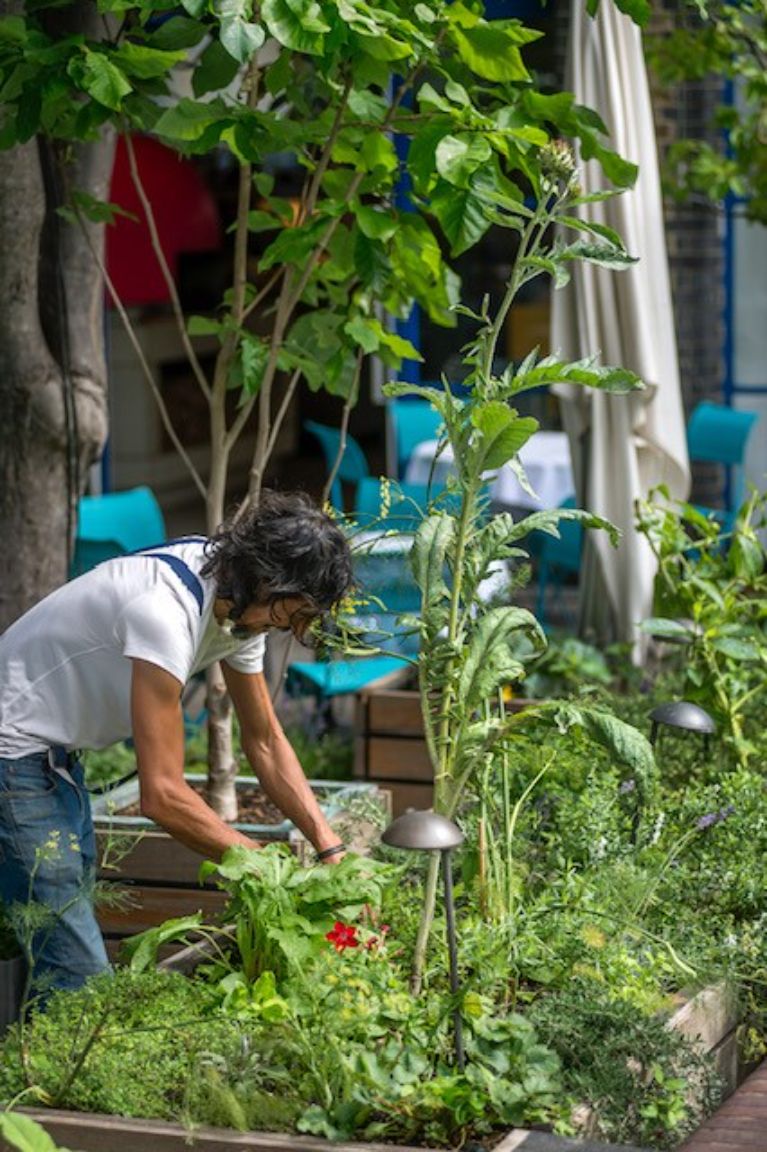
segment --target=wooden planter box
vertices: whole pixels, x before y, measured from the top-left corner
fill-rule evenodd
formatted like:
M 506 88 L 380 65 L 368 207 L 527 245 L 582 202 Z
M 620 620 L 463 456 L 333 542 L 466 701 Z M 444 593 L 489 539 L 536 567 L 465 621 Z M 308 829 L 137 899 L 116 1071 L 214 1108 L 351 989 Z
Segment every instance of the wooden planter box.
M 251 1152 L 357 1152 L 438 1152 L 431 1148 L 376 1143 L 344 1142 L 333 1143 L 314 1137 L 252 1131 L 245 1133 L 201 1126 L 192 1135 L 180 1125 L 164 1121 L 130 1120 L 115 1116 L 42 1109 L 22 1109 L 46 1128 L 54 1139 L 81 1152 L 147 1152 L 187 1152 L 190 1145 L 198 1152 L 222 1152 L 226 1149 L 247 1149 Z M 699 1044 L 703 1051 L 713 1051 L 724 1056 L 720 1071 L 737 1068 L 737 1047 L 734 1042 L 738 1018 L 734 1002 L 724 985 L 707 987 L 681 1005 L 670 1017 L 668 1025 Z M 573 1116 L 584 1135 L 576 1141 L 544 1132 L 513 1128 L 491 1147 L 493 1152 L 651 1152 L 632 1145 L 614 1145 L 591 1139 L 588 1130 L 592 1117 L 585 1107 Z M 189 973 L 208 955 L 210 945 L 203 942 L 181 950 L 160 966 Z M 727 1089 L 733 1091 L 738 1081 L 737 1073 Z M 7 1151 L 0 1139 L 0 1152 Z
M 131 781 L 105 796 L 93 796 L 92 807 L 97 844 L 97 858 L 101 860 L 108 842 L 119 848 L 120 858 L 116 865 L 100 872 L 100 879 L 120 885 L 120 901 L 114 905 L 101 904 L 96 910 L 110 955 L 115 955 L 123 938 L 159 924 L 168 919 L 202 912 L 206 919 L 218 917 L 226 900 L 212 880 L 201 886 L 198 878 L 203 856 L 184 846 L 143 816 L 120 816 L 120 808 L 127 808 L 138 800 L 138 782 Z M 389 795 L 373 785 L 362 782 L 310 781 L 312 788 L 322 796 L 322 808 L 338 835 L 356 851 L 365 851 L 379 832 L 375 819 L 349 815 L 350 805 L 363 799 L 389 819 L 390 812 Z M 302 859 L 311 860 L 313 848 L 289 820 L 276 824 L 235 824 L 238 830 L 260 842 L 285 842 Z M 236 781 L 238 789 L 251 788 L 258 783 L 252 777 Z M 191 784 L 204 782 L 205 776 L 187 775 Z
M 0 960 L 0 1037 L 4 1033 L 8 1026 L 18 1019 L 26 976 L 26 965 L 22 956 L 16 956 L 11 958 Z
M 420 695 L 417 691 L 376 688 L 372 686 L 358 693 L 356 704 L 354 778 L 378 784 L 392 793 L 392 814 L 396 817 L 410 808 L 428 809 L 433 803 L 433 772 L 425 741 Z M 531 701 L 519 698 L 506 703 L 507 712 L 517 712 L 530 705 Z
M 114 1116 L 63 1111 L 23 1108 L 23 1112 L 39 1122 L 58 1144 L 84 1152 L 187 1152 L 222 1152 L 228 1149 L 252 1152 L 446 1152 L 442 1149 L 376 1143 L 332 1142 L 316 1137 L 253 1132 L 242 1133 L 226 1129 L 196 1127 L 192 1133 L 175 1123 L 144 1120 L 129 1120 Z M 650 1152 L 631 1146 L 578 1141 L 515 1128 L 494 1145 L 491 1152 Z M 0 1152 L 11 1151 L 0 1138 Z

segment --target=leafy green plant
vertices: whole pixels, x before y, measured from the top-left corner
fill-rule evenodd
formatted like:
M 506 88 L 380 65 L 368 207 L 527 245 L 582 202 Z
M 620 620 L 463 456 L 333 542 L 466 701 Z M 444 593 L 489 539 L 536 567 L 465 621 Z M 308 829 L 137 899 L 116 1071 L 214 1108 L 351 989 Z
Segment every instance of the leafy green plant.
M 687 1039 L 670 1031 L 660 1017 L 639 1014 L 628 1005 L 611 999 L 609 990 L 593 982 L 575 981 L 568 990 L 539 1000 L 530 1008 L 530 1015 L 540 1033 L 562 1058 L 568 1090 L 591 1108 L 594 1136 L 620 1143 L 630 1142 L 662 1149 L 676 1148 L 681 1139 L 695 1129 L 718 1102 L 720 1085 L 711 1060 L 700 1056 Z
M 20 1152 L 69 1152 L 69 1150 L 55 1143 L 42 1126 L 30 1117 L 14 1112 L 0 1113 L 0 1136 L 12 1148 L 16 1149 Z
M 679 201 L 694 196 L 715 205 L 731 195 L 744 201 L 743 210 L 749 220 L 767 224 L 767 171 L 763 143 L 763 124 L 767 99 L 767 81 L 764 64 L 767 47 L 767 16 L 761 0 L 694 0 L 686 26 L 648 40 L 649 59 L 660 79 L 668 85 L 711 78 L 728 78 L 736 89 L 736 100 L 718 106 L 714 119 L 726 145 L 722 148 L 706 140 L 691 138 L 675 142 L 669 150 L 666 167 L 668 189 Z
M 532 351 L 520 365 L 511 365 L 498 377 L 493 372 L 497 343 L 508 313 L 520 289 L 541 275 L 551 275 L 556 287 L 567 282 L 572 261 L 585 260 L 620 269 L 633 263 L 615 232 L 575 215 L 587 200 L 580 195 L 572 153 L 566 145 L 547 144 L 525 168 L 533 192 L 531 204 L 509 190 L 497 199 L 498 221 L 519 233 L 519 242 L 503 300 L 495 315 L 474 315 L 479 332 L 466 353 L 468 397 L 460 400 L 449 390 L 403 384 L 387 385 L 388 395 L 414 394 L 430 402 L 442 418 L 456 471 L 448 489 L 456 496 L 457 509 L 434 510 L 417 529 L 411 563 L 421 592 L 419 677 L 426 741 L 434 770 L 435 810 L 454 816 L 468 783 L 492 757 L 507 755 L 512 730 L 547 712 L 546 705 L 507 719 L 498 698 L 504 686 L 524 678 L 526 658 L 545 647 L 545 636 L 532 614 L 516 606 L 487 607 L 478 590 L 494 565 L 528 557 L 521 545 L 534 529 L 556 535 L 562 517 L 615 533 L 607 522 L 582 511 L 537 512 L 517 524 L 509 513 L 485 519 L 481 492 L 488 474 L 510 463 L 524 476 L 516 454 L 538 427 L 535 419 L 520 416 L 512 404 L 530 388 L 563 380 L 621 393 L 641 385 L 636 376 L 625 369 L 598 366 L 595 358 L 570 364 Z M 652 757 L 642 738 L 613 717 L 599 717 L 573 705 L 552 707 L 561 730 L 586 723 L 595 735 L 612 742 L 646 774 Z M 414 958 L 414 988 L 419 984 L 434 907 L 438 870 L 435 858 L 427 881 L 423 920 Z M 576 240 L 551 239 L 553 225 L 579 235 Z
M 671 502 L 666 491 L 661 488 L 654 498 L 638 505 L 638 528 L 647 538 L 659 563 L 656 584 L 656 616 L 644 622 L 643 628 L 652 634 L 685 645 L 684 694 L 709 710 L 722 728 L 741 765 L 745 765 L 754 750 L 743 729 L 747 705 L 762 698 L 767 680 L 767 643 L 763 624 L 767 611 L 767 553 L 756 531 L 764 519 L 765 498 L 754 493 L 741 509 L 731 529 L 688 504 Z

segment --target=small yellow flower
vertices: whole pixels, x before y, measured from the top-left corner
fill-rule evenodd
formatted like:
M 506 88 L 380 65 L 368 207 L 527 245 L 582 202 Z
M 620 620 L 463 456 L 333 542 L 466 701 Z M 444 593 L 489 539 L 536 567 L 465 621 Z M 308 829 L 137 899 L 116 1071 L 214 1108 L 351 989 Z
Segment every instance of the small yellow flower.
M 583 927 L 581 931 L 581 937 L 586 944 L 591 948 L 600 949 L 604 947 L 606 942 L 606 937 L 603 931 L 593 924 L 588 924 Z

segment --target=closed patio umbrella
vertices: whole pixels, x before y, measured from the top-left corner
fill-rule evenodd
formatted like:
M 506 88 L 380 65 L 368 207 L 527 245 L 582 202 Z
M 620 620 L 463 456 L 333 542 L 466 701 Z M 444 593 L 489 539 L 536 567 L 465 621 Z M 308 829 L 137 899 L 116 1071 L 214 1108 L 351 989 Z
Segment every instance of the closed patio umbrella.
M 622 195 L 584 207 L 589 219 L 614 227 L 638 263 L 620 273 L 588 264 L 575 264 L 571 284 L 553 294 L 551 347 L 570 360 L 598 353 L 603 363 L 630 368 L 646 382 L 646 391 L 626 396 L 609 396 L 564 385 L 556 387 L 571 445 L 580 504 L 612 521 L 624 534 L 617 550 L 612 549 L 604 533 L 589 533 L 580 575 L 579 632 L 602 641 L 617 639 L 631 642 L 636 660 L 641 647 L 638 623 L 651 612 L 655 563 L 647 542 L 634 531 L 634 503 L 658 483 L 667 484 L 673 496 L 686 499 L 690 482 L 655 137 L 651 104 L 639 29 L 612 4 L 600 4 L 596 18 L 589 18 L 582 0 L 571 0 L 567 84 L 578 102 L 596 110 L 606 124 L 613 149 L 640 166 L 637 185 Z M 597 162 L 580 164 L 582 190 L 588 194 L 609 186 Z

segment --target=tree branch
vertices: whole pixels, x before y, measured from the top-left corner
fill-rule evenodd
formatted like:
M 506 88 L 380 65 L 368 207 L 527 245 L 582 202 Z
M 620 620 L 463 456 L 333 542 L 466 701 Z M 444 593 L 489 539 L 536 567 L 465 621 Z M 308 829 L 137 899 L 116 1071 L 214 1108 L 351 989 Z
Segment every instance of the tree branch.
M 157 260 L 170 297 L 173 312 L 179 331 L 180 337 L 194 376 L 206 399 L 210 399 L 210 388 L 186 329 L 185 320 L 176 285 L 161 245 L 154 212 L 139 174 L 132 138 L 127 132 L 124 137 L 132 181 L 144 212 L 149 231 L 151 244 Z

